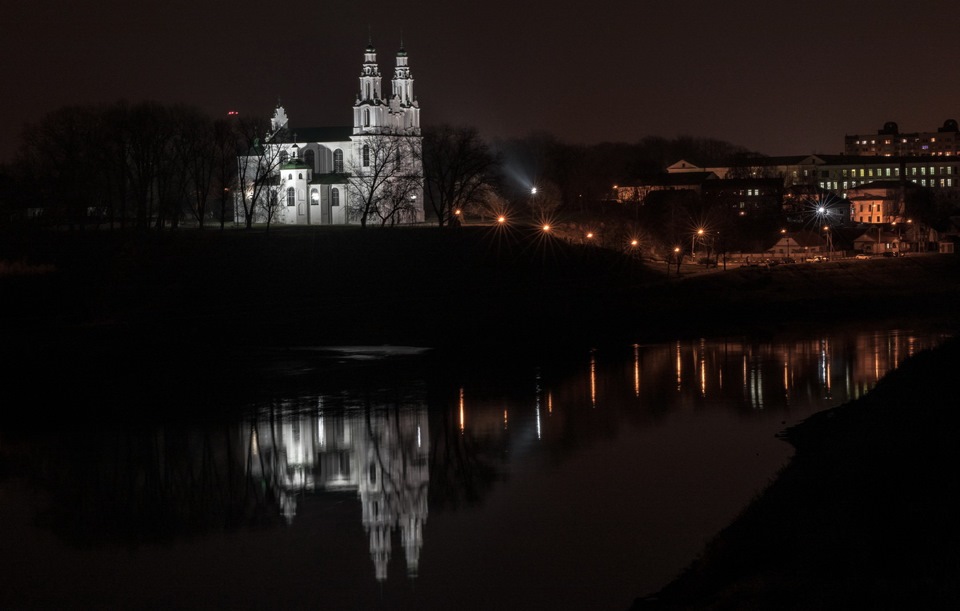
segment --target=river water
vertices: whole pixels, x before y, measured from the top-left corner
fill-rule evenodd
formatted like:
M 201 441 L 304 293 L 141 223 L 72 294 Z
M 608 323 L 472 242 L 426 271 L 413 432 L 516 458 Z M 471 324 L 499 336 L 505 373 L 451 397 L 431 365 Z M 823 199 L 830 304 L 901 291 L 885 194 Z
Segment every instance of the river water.
M 908 356 L 943 341 L 939 333 L 899 329 L 753 341 L 738 339 L 683 341 L 586 352 L 542 362 L 444 366 L 437 376 L 436 362 L 414 350 L 348 348 L 327 352 L 298 374 L 298 383 L 237 405 L 224 416 L 174 422 L 0 425 L 0 608 L 92 608 L 528 609 L 532 608 L 627 609 L 636 596 L 653 592 L 667 583 L 774 478 L 793 452 L 776 434 L 812 414 L 861 396 Z M 350 382 L 338 387 L 337 376 L 348 369 Z

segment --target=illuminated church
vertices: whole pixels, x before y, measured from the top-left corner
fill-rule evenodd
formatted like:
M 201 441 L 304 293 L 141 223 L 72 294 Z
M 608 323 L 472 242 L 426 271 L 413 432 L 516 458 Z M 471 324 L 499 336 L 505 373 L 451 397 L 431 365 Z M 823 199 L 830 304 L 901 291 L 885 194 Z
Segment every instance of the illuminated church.
M 264 146 L 269 150 L 272 185 L 254 212 L 256 222 L 266 222 L 268 206 L 273 223 L 296 225 L 340 225 L 358 223 L 364 203 L 369 215 L 366 221 L 375 224 L 415 223 L 424 221 L 422 181 L 422 164 L 419 153 L 421 137 L 419 105 L 413 93 L 413 78 L 406 51 L 401 47 L 397 54 L 389 98 L 383 95 L 381 75 L 374 46 L 370 43 L 365 50 L 358 91 L 354 102 L 352 126 L 324 127 L 299 127 L 291 122 L 284 108 L 278 104 L 271 119 L 271 133 Z M 243 222 L 244 209 L 238 205 L 235 217 L 236 222 Z M 239 162 L 249 164 L 255 158 L 248 156 Z M 258 163 L 264 163 L 262 154 Z

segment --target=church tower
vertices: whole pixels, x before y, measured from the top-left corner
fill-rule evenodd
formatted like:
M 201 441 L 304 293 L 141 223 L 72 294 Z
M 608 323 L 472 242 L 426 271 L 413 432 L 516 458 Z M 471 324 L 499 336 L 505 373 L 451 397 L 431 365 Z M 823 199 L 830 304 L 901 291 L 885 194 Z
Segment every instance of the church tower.
M 385 104 L 381 92 L 381 77 L 376 58 L 376 50 L 371 41 L 366 48 L 364 54 L 364 60 L 360 77 L 360 87 L 354 107 L 354 123 L 353 134 L 374 133 L 380 133 L 384 126 L 383 113 Z
M 396 65 L 392 82 L 392 94 L 390 102 L 391 127 L 395 129 L 398 134 L 420 135 L 419 106 L 413 93 L 413 84 L 414 80 L 408 64 L 408 56 L 401 42 L 401 47 L 396 56 Z

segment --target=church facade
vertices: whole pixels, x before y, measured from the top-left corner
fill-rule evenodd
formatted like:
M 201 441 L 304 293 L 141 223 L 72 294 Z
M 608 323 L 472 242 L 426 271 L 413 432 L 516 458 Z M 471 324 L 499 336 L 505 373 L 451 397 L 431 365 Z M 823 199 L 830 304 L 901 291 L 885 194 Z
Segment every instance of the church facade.
M 365 50 L 358 91 L 354 102 L 352 126 L 319 127 L 299 127 L 292 124 L 284 108 L 278 104 L 271 119 L 270 131 L 263 143 L 239 158 L 240 180 L 253 205 L 244 206 L 239 193 L 235 213 L 235 222 L 244 222 L 246 214 L 252 214 L 255 222 L 269 222 L 290 225 L 398 224 L 417 223 L 424 221 L 422 167 L 419 151 L 421 142 L 420 109 L 413 92 L 413 78 L 406 51 L 401 47 L 397 53 L 389 98 L 383 95 L 382 78 L 377 61 L 376 50 L 371 43 Z M 266 183 L 261 189 L 253 186 L 258 179 Z

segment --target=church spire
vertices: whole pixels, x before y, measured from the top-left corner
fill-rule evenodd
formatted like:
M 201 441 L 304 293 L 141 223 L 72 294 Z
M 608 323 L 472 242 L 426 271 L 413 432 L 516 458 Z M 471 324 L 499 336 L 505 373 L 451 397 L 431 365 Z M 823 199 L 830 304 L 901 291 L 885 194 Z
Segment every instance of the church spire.
M 382 97 L 381 88 L 381 76 L 377 62 L 376 51 L 371 38 L 364 52 L 364 59 L 359 80 L 360 88 L 354 106 L 354 134 L 379 131 L 383 125 L 382 115 L 385 102 Z

